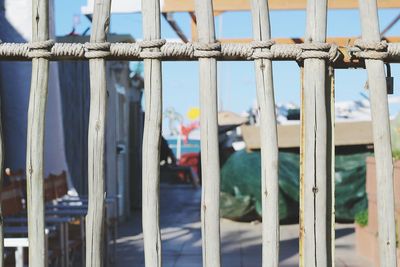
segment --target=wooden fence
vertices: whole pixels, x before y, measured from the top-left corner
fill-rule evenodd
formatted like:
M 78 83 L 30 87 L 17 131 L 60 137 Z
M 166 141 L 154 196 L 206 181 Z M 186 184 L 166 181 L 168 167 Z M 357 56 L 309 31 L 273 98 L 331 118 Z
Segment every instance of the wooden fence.
M 212 0 L 197 0 L 195 5 L 198 28 L 198 43 L 166 43 L 161 37 L 159 0 L 142 0 L 144 41 L 131 44 L 119 43 L 111 44 L 106 41 L 107 31 L 109 27 L 111 0 L 96 0 L 90 44 L 69 44 L 55 43 L 49 39 L 48 0 L 33 0 L 32 19 L 32 43 L 22 44 L 0 43 L 0 60 L 32 60 L 32 76 L 28 116 L 27 179 L 29 230 L 29 266 L 37 267 L 46 266 L 45 226 L 43 188 L 43 148 L 49 60 L 89 60 L 91 92 L 88 149 L 89 204 L 86 225 L 86 266 L 102 266 L 102 255 L 104 240 L 104 183 L 105 123 L 107 104 L 105 60 L 143 60 L 145 67 L 145 95 L 146 103 L 145 128 L 143 144 L 143 224 L 145 259 L 146 267 L 162 267 L 161 238 L 159 224 L 159 158 L 162 112 L 162 88 L 161 61 L 166 60 L 198 60 L 200 72 L 201 139 L 203 183 L 201 207 L 203 258 L 203 266 L 220 267 L 220 256 L 219 195 L 220 190 L 217 118 L 217 60 L 254 60 L 255 64 L 257 95 L 261 117 L 262 185 L 263 231 L 262 266 L 278 266 L 279 256 L 278 166 L 278 153 L 272 65 L 272 60 L 293 60 L 298 62 L 302 75 L 301 95 L 302 103 L 301 113 L 300 266 L 334 266 L 334 146 L 333 142 L 334 114 L 334 68 L 353 66 L 367 68 L 371 103 L 377 172 L 380 267 L 396 267 L 396 236 L 394 210 L 393 173 L 386 81 L 384 63 L 400 62 L 400 44 L 382 42 L 379 31 L 376 0 L 359 0 L 362 30 L 362 38 L 346 49 L 326 43 L 327 15 L 328 0 L 307 0 L 307 22 L 305 43 L 294 45 L 275 44 L 271 39 L 268 4 L 266 0 L 251 0 L 254 41 L 249 44 L 220 44 L 215 37 Z M 2 241 L 0 247 L 0 259 L 4 259 Z M 0 149 L 0 163 L 4 156 L 4 150 Z

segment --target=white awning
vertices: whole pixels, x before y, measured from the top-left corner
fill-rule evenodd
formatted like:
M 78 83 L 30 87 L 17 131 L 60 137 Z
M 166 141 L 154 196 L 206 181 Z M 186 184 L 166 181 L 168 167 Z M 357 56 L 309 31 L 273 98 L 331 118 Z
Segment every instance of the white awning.
M 141 12 L 141 1 L 143 0 L 113 0 L 112 2 L 111 13 L 134 13 Z M 93 13 L 94 5 L 94 0 L 87 0 L 87 5 L 81 7 L 81 12 L 84 14 L 91 14 Z M 160 5 L 162 8 L 164 0 L 160 0 Z

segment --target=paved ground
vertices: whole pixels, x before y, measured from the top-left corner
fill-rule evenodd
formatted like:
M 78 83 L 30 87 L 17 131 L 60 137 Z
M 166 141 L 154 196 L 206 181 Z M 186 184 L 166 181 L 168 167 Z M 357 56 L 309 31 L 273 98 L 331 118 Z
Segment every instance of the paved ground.
M 194 189 L 189 186 L 161 185 L 161 220 L 163 247 L 163 267 L 201 267 L 201 237 L 199 208 L 201 189 Z M 256 267 L 261 266 L 261 223 L 240 223 L 222 219 L 221 224 L 222 246 L 222 266 L 233 267 Z M 144 266 L 143 243 L 141 231 L 141 222 L 140 213 L 133 215 L 133 219 L 121 225 L 117 247 L 117 267 L 131 266 L 140 267 Z M 372 267 L 369 263 L 356 254 L 354 246 L 354 230 L 353 225 L 338 225 L 336 232 L 336 267 Z M 280 266 L 285 267 L 298 266 L 298 225 L 287 225 L 281 226 L 280 259 Z

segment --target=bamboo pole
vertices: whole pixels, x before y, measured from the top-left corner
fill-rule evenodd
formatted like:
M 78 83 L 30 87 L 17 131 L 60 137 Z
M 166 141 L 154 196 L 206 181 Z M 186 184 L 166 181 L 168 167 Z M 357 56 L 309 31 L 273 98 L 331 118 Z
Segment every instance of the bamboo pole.
M 328 126 L 327 146 L 331 154 L 327 154 L 327 164 L 331 164 L 327 168 L 327 225 L 326 223 L 327 231 L 327 257 L 328 265 L 334 266 L 335 244 L 335 198 L 334 200 L 335 192 L 335 151 L 334 136 L 335 114 L 334 95 L 335 97 L 334 69 L 331 65 L 327 71 L 326 77 L 330 77 L 326 81 L 326 90 L 329 90 L 326 94 L 327 112 L 327 128 Z M 304 208 L 304 152 L 305 146 L 304 107 L 304 67 L 301 65 L 301 121 L 300 138 L 301 142 L 300 149 L 300 198 L 299 221 L 300 236 L 299 241 L 299 260 L 300 258 L 299 266 L 304 267 L 304 242 L 305 238 L 304 215 L 305 217 Z
M 260 112 L 261 125 L 260 129 L 261 151 L 261 169 L 262 223 L 262 266 L 267 267 L 279 266 L 279 208 L 278 161 L 278 145 L 273 82 L 272 67 L 272 61 L 267 59 L 256 59 L 255 65 L 257 96 Z M 253 35 L 255 41 L 269 41 L 271 37 L 268 4 L 266 0 L 252 0 Z
M 27 197 L 28 219 L 28 235 L 30 244 L 29 249 L 29 264 L 33 267 L 42 267 L 47 265 L 47 254 L 45 242 L 44 198 L 43 178 L 44 158 L 44 143 L 45 117 L 48 88 L 48 77 L 49 63 L 48 59 L 39 57 L 32 59 L 32 72 L 30 94 L 28 112 L 26 173 L 27 181 Z M 47 41 L 49 37 L 49 9 L 47 0 L 33 0 L 32 5 L 32 43 Z
M 329 66 L 326 71 L 326 100 L 327 122 L 327 208 L 327 220 L 326 224 L 327 238 L 327 256 L 328 266 L 335 266 L 335 140 L 334 134 L 335 120 L 335 72 L 333 67 Z
M 4 167 L 4 148 L 3 137 L 2 124 L 0 120 L 0 191 L 1 193 L 3 187 Z M 4 233 L 3 224 L 2 207 L 1 198 L 0 201 L 0 267 L 4 267 Z
M 378 232 L 380 263 L 380 267 L 396 267 L 396 234 L 394 208 L 393 173 L 393 168 L 392 151 L 390 135 L 390 129 L 386 81 L 383 60 L 365 60 L 366 67 L 368 75 L 368 79 L 373 125 L 374 148 L 376 163 L 377 186 L 378 224 Z M 377 4 L 375 0 L 363 0 L 359 1 L 360 7 L 360 12 L 363 40 L 369 42 L 380 42 L 380 37 L 379 24 L 377 8 Z
M 304 60 L 304 114 L 302 123 L 304 123 L 304 146 L 302 149 L 304 159 L 302 171 L 304 172 L 304 193 L 302 202 L 304 210 L 304 224 L 302 245 L 304 258 L 299 261 L 308 267 L 325 266 L 330 266 L 331 252 L 327 228 L 331 226 L 329 219 L 330 208 L 328 206 L 330 193 L 328 183 L 331 172 L 331 148 L 329 140 L 330 124 L 330 102 L 327 102 L 327 94 L 331 94 L 326 85 L 326 74 L 327 68 L 325 60 L 314 58 Z M 307 7 L 307 24 L 306 39 L 307 43 L 315 43 L 325 42 L 326 38 L 327 12 L 327 0 L 309 0 Z
M 159 174 L 160 150 L 161 134 L 162 112 L 162 76 L 161 61 L 157 59 L 144 59 L 144 68 L 145 114 L 145 122 L 143 138 L 143 182 L 142 186 L 143 194 L 143 204 L 142 213 L 144 241 L 145 265 L 153 267 L 161 267 L 162 263 L 161 246 L 161 238 L 159 224 Z M 143 24 L 143 30 L 144 40 L 148 41 L 160 39 L 161 34 L 160 25 L 160 6 L 158 0 L 142 0 Z M 147 48 L 144 50 L 155 52 L 160 50 L 157 48 Z
M 202 191 L 201 215 L 202 221 L 202 232 L 203 266 L 208 267 L 220 267 L 220 215 L 219 211 L 220 177 L 218 143 L 217 99 L 217 62 L 215 58 L 199 58 L 200 101 L 201 119 L 200 118 L 201 132 L 201 154 L 202 182 L 203 180 Z M 195 7 L 197 20 L 198 40 L 200 44 L 210 44 L 215 43 L 215 31 L 212 0 L 196 0 L 196 5 Z
M 305 138 L 304 115 L 304 66 L 300 66 L 300 98 L 301 102 L 300 119 L 301 122 L 300 127 L 300 157 L 299 192 L 300 192 L 299 197 L 299 267 L 304 267 L 304 241 L 305 237 L 304 226 L 304 160 Z
M 88 137 L 88 193 L 89 197 L 88 206 L 88 212 L 86 220 L 86 267 L 98 267 L 103 266 L 104 238 L 105 207 L 104 203 L 105 191 L 105 135 L 107 104 L 106 69 L 104 57 L 94 58 L 89 60 L 90 76 L 90 107 Z M 111 0 L 96 0 L 95 3 L 92 27 L 92 31 L 90 39 L 90 43 L 105 43 L 110 20 L 110 14 Z

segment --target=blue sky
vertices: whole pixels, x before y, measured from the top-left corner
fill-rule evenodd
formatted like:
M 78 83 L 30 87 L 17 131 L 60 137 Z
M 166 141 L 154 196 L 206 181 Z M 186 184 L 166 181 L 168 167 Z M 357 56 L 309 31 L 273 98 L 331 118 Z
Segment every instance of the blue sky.
M 256 96 L 254 68 L 252 62 L 219 62 L 218 74 L 219 80 L 219 93 L 223 109 L 240 113 L 246 110 L 254 103 Z M 163 67 L 163 94 L 164 108 L 173 107 L 184 116 L 190 107 L 198 107 L 198 66 L 196 62 L 164 62 Z M 296 62 L 274 62 L 274 73 L 275 95 L 277 103 L 293 102 L 299 104 L 300 73 Z M 304 37 L 306 17 L 305 11 L 272 11 L 270 16 L 271 22 L 272 37 Z M 252 29 L 250 12 L 226 12 L 216 18 L 216 28 L 217 38 L 251 38 Z M 80 7 L 86 4 L 86 0 L 55 0 L 56 24 L 56 35 L 66 35 L 71 31 L 74 16 L 80 16 L 80 23 L 77 27 L 76 33 L 82 33 L 90 24 L 86 18 L 80 15 Z M 362 99 L 360 93 L 368 93 L 363 89 L 367 78 L 365 69 L 355 70 L 336 70 L 336 100 L 341 101 Z M 328 13 L 328 36 L 360 36 L 361 32 L 358 10 L 333 10 Z M 142 39 L 142 23 L 140 14 L 114 14 L 111 18 L 111 33 L 129 34 L 138 39 Z M 386 9 L 379 12 L 381 29 L 385 27 L 400 13 L 400 9 Z M 189 15 L 184 13 L 176 13 L 174 17 L 188 37 L 191 37 L 190 20 Z M 395 95 L 400 96 L 400 68 L 398 64 L 392 66 L 392 74 L 395 78 Z M 179 38 L 162 17 L 162 38 Z M 389 31 L 385 36 L 400 36 L 400 22 Z M 391 106 L 392 113 L 399 110 L 400 106 Z

